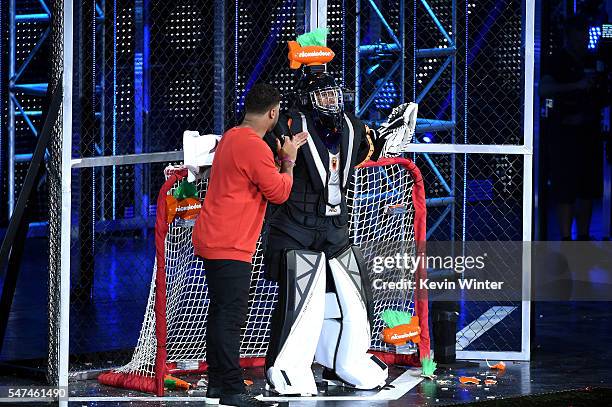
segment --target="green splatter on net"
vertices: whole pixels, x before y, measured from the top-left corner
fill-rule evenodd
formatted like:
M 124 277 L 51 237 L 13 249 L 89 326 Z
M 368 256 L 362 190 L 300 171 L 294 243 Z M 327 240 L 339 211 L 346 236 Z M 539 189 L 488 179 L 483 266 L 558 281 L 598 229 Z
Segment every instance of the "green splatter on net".
M 389 328 L 393 328 L 399 325 L 409 324 L 411 320 L 411 315 L 407 312 L 393 310 L 387 309 L 381 313 L 381 318 Z
M 182 200 L 191 197 L 196 198 L 198 197 L 197 192 L 196 186 L 192 183 L 187 181 L 188 180 L 183 180 L 176 189 L 172 195 L 178 200 Z

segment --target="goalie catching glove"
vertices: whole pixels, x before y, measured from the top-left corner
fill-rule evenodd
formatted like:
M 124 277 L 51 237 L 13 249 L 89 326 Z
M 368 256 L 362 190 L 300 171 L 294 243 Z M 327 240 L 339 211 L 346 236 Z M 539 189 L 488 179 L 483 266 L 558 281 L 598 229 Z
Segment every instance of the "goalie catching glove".
M 381 157 L 396 157 L 407 151 L 407 145 L 411 143 L 415 132 L 417 118 L 418 106 L 416 103 L 405 103 L 394 108 L 384 123 L 377 130 L 367 128 L 367 132 L 373 143 L 373 148 L 375 152 L 370 159 L 374 161 Z

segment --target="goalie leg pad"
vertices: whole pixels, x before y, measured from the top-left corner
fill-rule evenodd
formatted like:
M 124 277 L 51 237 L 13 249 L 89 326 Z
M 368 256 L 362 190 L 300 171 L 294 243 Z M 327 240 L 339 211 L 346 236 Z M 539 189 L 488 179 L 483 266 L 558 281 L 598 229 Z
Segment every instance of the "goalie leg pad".
M 332 292 L 327 292 L 325 295 L 325 317 L 315 356 L 316 361 L 320 364 L 329 368 L 333 368 L 336 348 L 340 332 L 342 313 L 341 313 L 336 294 Z
M 325 318 L 315 357 L 317 362 L 328 368 L 333 369 L 336 375 L 346 384 L 361 389 L 373 389 L 384 385 L 388 376 L 388 367 L 374 356 L 367 353 L 371 343 L 371 328 L 368 311 L 371 295 L 364 262 L 357 247 L 351 247 L 335 258 L 329 260 L 329 265 L 336 292 L 335 298 L 340 309 L 341 318 Z M 327 309 L 334 309 L 331 305 Z
M 325 302 L 325 272 L 326 262 L 324 253 L 301 250 L 291 250 L 286 253 L 286 273 L 281 273 L 279 284 L 279 301 L 273 317 L 271 337 L 278 339 L 270 343 L 266 360 L 266 374 L 268 382 L 278 394 L 292 394 L 311 395 L 317 393 L 316 385 L 311 367 L 323 322 Z

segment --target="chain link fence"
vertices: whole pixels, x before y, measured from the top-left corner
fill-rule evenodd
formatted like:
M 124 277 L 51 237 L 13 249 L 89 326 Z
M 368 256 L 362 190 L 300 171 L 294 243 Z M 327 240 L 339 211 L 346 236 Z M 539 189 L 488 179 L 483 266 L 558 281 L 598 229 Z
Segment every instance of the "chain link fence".
M 215 132 L 215 111 L 214 40 L 220 40 L 214 30 L 215 9 L 205 1 L 150 2 L 89 0 L 75 5 L 78 18 L 78 100 L 80 116 L 74 119 L 73 156 L 81 158 L 141 154 L 181 150 L 183 130 L 197 130 L 203 133 Z M 111 165 L 102 164 L 73 170 L 73 225 L 71 281 L 70 372 L 86 371 L 116 366 L 129 361 L 141 326 L 147 299 L 154 258 L 154 222 L 157 194 L 164 180 L 163 171 L 168 162 L 148 162 L 141 164 Z
M 461 64 L 464 78 L 463 91 L 466 103 L 458 138 L 469 144 L 519 145 L 524 143 L 523 132 L 524 81 L 523 26 L 523 2 L 516 0 L 501 1 L 485 1 L 475 5 L 467 3 L 460 27 L 465 27 L 466 39 Z M 523 241 L 523 170 L 525 163 L 522 155 L 487 155 L 469 154 L 464 156 L 460 166 L 463 170 L 462 227 L 463 240 Z M 461 350 L 513 352 L 523 351 L 522 339 L 524 327 L 522 323 L 523 307 L 528 305 L 504 297 L 495 302 L 485 301 L 463 304 L 463 320 L 458 327 L 457 341 Z
M 0 113 L 2 120 L 0 127 L 0 181 L 3 186 L 0 196 L 0 225 L 5 226 L 10 218 L 9 212 L 19 195 L 42 124 L 43 114 L 48 102 L 45 98 L 44 86 L 48 81 L 49 72 L 48 67 L 50 42 L 46 40 L 51 29 L 49 19 L 28 17 L 46 12 L 40 1 L 24 0 L 11 4 L 8 0 L 0 5 L 0 28 L 2 36 L 0 40 L 3 54 L 0 58 L 1 89 Z M 36 195 L 30 204 L 32 222 L 47 221 L 48 186 L 43 180 L 36 186 Z M 35 234 L 41 235 L 42 229 Z
M 278 86 L 287 102 L 295 76 L 288 68 L 286 43 L 304 30 L 297 23 L 303 21 L 304 9 L 294 0 L 268 2 L 260 1 L 216 2 L 213 8 L 208 1 L 185 0 L 176 2 L 90 1 L 78 5 L 79 24 L 77 100 L 79 116 L 74 119 L 73 156 L 83 158 L 177 151 L 182 149 L 183 130 L 196 130 L 202 133 L 220 133 L 241 119 L 244 94 L 255 82 L 264 81 Z M 73 192 L 70 353 L 70 370 L 72 374 L 122 365 L 128 362 L 138 337 L 146 304 L 154 258 L 154 221 L 157 194 L 164 180 L 163 171 L 168 162 L 145 162 L 147 163 L 119 165 L 95 164 L 73 170 Z
M 59 385 L 60 335 L 60 328 L 61 260 L 61 246 L 62 240 L 61 231 L 63 219 L 62 214 L 62 158 L 63 118 L 61 108 L 53 125 L 51 140 L 48 148 L 49 158 L 47 162 L 47 174 L 49 189 L 49 298 L 48 306 L 49 322 L 49 348 L 47 377 L 50 384 Z M 52 52 L 51 51 L 49 88 L 58 90 L 62 93 L 62 84 L 64 68 L 63 53 L 64 30 L 63 19 L 64 10 L 62 1 L 56 0 L 51 3 L 51 25 L 52 29 L 50 40 Z
M 296 77 L 288 68 L 286 43 L 304 30 L 305 2 L 297 0 L 255 1 L 226 1 L 180 0 L 173 2 L 129 0 L 88 0 L 75 4 L 78 38 L 75 85 L 73 157 L 86 158 L 181 150 L 183 130 L 218 133 L 240 121 L 245 91 L 260 80 L 279 86 L 286 104 Z M 404 100 L 419 100 L 419 142 L 512 145 L 523 144 L 523 105 L 522 2 L 515 0 L 489 0 L 475 4 L 450 0 L 374 2 L 387 18 L 391 31 L 402 34 L 406 52 L 401 56 L 373 51 L 368 63 L 389 74 L 383 82 L 373 76 L 357 81 L 356 35 L 378 45 L 394 40 L 371 8 L 356 8 L 365 1 L 328 0 L 329 41 L 337 56 L 330 70 L 348 89 L 356 88 L 357 110 L 366 105 L 368 94 L 381 85 L 387 86 L 385 97 L 369 101 L 373 109 L 362 109 L 364 118 L 374 123 L 384 118 L 390 108 Z M 154 256 L 154 221 L 156 199 L 167 161 L 116 165 L 100 160 L 89 166 L 73 169 L 70 337 L 71 373 L 101 369 L 127 364 L 138 338 L 147 299 Z M 417 163 L 423 173 L 429 201 L 428 227 L 430 240 L 522 240 L 523 157 L 517 154 L 464 154 L 416 154 Z M 61 148 L 60 125 L 53 140 L 49 169 L 51 293 L 50 374 L 56 378 L 57 327 L 55 321 L 59 281 L 59 230 L 61 226 Z M 512 311 L 477 341 L 466 344 L 460 332 L 458 340 L 468 350 L 477 346 L 506 352 L 520 350 L 520 311 Z M 502 301 L 465 307 L 459 329 L 483 330 L 470 324 L 496 306 L 521 306 Z M 61 19 L 53 18 L 53 77 L 61 77 Z M 61 17 L 62 2 L 54 1 L 53 13 Z M 438 50 L 455 47 L 451 55 Z M 496 335 L 508 338 L 504 343 L 495 340 Z M 392 68 L 403 57 L 403 65 Z
M 524 2 L 517 0 L 470 2 L 448 0 L 412 1 L 414 44 L 414 65 L 408 65 L 408 77 L 413 78 L 413 97 L 419 101 L 419 117 L 427 120 L 420 128 L 418 139 L 421 143 L 445 143 L 475 145 L 513 146 L 523 144 L 524 69 L 523 36 Z M 523 170 L 525 163 L 522 154 L 467 154 L 417 154 L 417 162 L 425 176 L 428 201 L 428 241 L 523 241 Z M 457 339 L 459 351 L 478 351 L 522 352 L 522 303 L 502 298 L 497 302 L 485 301 L 460 303 L 460 315 Z

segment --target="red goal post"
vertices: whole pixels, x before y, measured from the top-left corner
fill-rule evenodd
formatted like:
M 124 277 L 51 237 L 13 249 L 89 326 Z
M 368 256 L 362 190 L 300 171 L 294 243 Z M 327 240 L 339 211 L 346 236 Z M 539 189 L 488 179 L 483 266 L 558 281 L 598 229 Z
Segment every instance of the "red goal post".
M 187 175 L 186 168 L 177 168 L 165 173 L 167 178 L 158 195 L 155 231 L 156 262 L 148 302 L 140 335 L 131 361 L 126 365 L 101 374 L 98 379 L 101 384 L 164 395 L 164 375 L 206 371 L 205 354 L 206 317 L 208 301 L 203 263 L 193 255 L 190 225 L 168 224 L 166 197 Z M 404 158 L 383 158 L 375 162 L 368 162 L 357 168 L 347 198 L 350 215 L 349 228 L 353 243 L 363 248 L 374 247 L 376 256 L 392 255 L 399 250 L 409 250 L 413 254 L 424 254 L 426 235 L 426 212 L 423 180 L 419 169 L 411 160 Z M 417 289 L 394 292 L 373 292 L 375 316 L 371 350 L 388 364 L 419 365 L 419 357 L 429 355 L 428 301 L 426 290 Z M 276 302 L 276 284 L 263 279 L 263 251 L 260 238 L 254 258 L 247 321 L 242 333 L 241 350 L 241 366 L 263 366 L 269 333 L 268 327 L 272 310 Z M 393 346 L 385 344 L 378 337 L 384 325 L 378 316 L 386 308 L 405 310 L 419 317 L 421 340 L 417 348 L 408 346 L 408 353 L 399 353 Z M 206 179 L 198 181 L 199 196 L 204 199 L 207 183 Z M 423 278 L 426 272 L 421 265 L 411 278 Z M 393 279 L 400 276 L 394 271 L 382 277 Z M 365 251 L 364 256 L 368 263 L 373 259 Z

